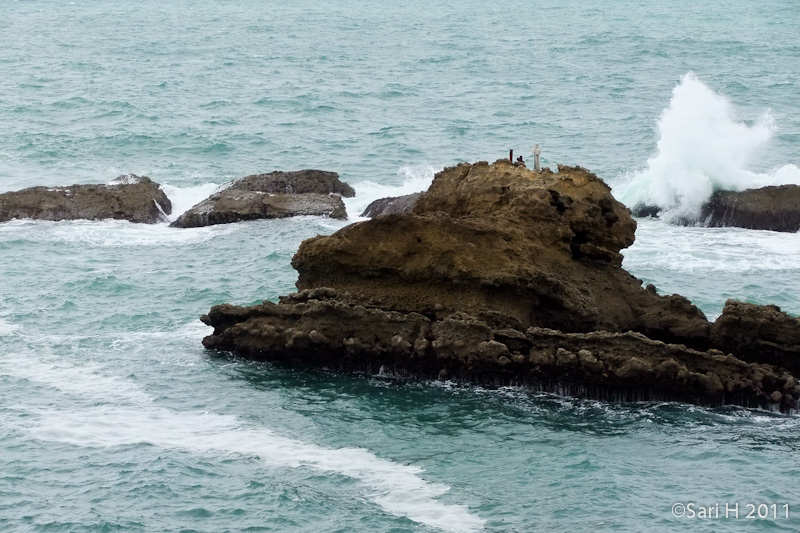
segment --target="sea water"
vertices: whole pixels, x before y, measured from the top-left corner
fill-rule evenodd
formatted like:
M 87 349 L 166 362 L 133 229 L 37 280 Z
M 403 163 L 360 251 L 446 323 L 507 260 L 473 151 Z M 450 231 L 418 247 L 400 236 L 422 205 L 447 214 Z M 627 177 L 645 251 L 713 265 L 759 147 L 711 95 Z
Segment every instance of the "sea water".
M 178 214 L 234 178 L 257 172 L 314 168 L 337 171 L 358 193 L 346 202 L 350 221 L 305 217 L 182 230 L 116 221 L 39 222 L 21 219 L 0 225 L 0 531 L 797 531 L 800 513 L 798 418 L 729 406 L 711 409 L 675 403 L 608 403 L 513 388 L 489 389 L 452 383 L 400 383 L 369 376 L 293 370 L 206 352 L 199 342 L 209 331 L 197 318 L 216 303 L 251 304 L 293 291 L 296 274 L 289 263 L 301 240 L 351 224 L 371 199 L 423 190 L 444 165 L 527 154 L 539 142 L 544 166 L 581 164 L 607 180 L 620 200 L 657 203 L 668 213 L 690 213 L 715 189 L 798 182 L 800 142 L 800 6 L 794 0 L 749 1 L 474 2 L 207 2 L 8 1 L 0 0 L 0 190 L 107 181 L 131 171 L 162 183 Z M 728 297 L 778 306 L 800 314 L 800 237 L 796 234 L 669 225 L 668 221 L 640 220 L 635 244 L 625 251 L 624 267 L 663 293 L 683 293 L 714 319 Z M 687 505 L 721 508 L 720 518 L 687 518 Z M 749 505 L 770 505 L 767 518 L 747 517 Z M 739 504 L 739 516 L 724 517 L 725 504 Z

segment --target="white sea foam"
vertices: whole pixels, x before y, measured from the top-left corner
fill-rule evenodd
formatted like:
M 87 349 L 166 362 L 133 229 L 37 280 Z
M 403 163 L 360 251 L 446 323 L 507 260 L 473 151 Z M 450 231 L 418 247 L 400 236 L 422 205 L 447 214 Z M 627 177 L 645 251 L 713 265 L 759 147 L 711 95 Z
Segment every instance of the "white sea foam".
M 365 181 L 353 184 L 356 193 L 355 197 L 344 199 L 348 214 L 348 218 L 352 221 L 365 220 L 359 216 L 371 202 L 381 198 L 401 196 L 427 190 L 431 183 L 437 169 L 429 164 L 419 166 L 407 166 L 399 169 L 400 184 L 392 185 L 383 185 L 370 181 Z
M 0 318 L 0 337 L 14 334 L 19 328 L 19 326 L 15 324 L 10 323 L 6 321 L 2 318 Z
M 652 269 L 680 272 L 689 279 L 695 273 L 717 272 L 720 276 L 735 275 L 751 272 L 772 273 L 797 271 L 800 261 L 800 233 L 769 232 L 736 228 L 703 228 L 671 226 L 662 221 L 645 219 L 638 222 L 635 243 L 628 250 L 623 250 L 625 268 L 632 272 Z
M 108 247 L 186 245 L 204 241 L 236 231 L 236 225 L 211 226 L 200 228 L 181 229 L 171 228 L 165 224 L 137 224 L 126 221 L 112 220 L 90 221 L 86 220 L 66 221 L 35 221 L 27 220 L 14 220 L 0 225 L 0 237 L 20 238 L 44 244 L 53 243 L 63 243 L 90 246 Z
M 68 394 L 79 396 L 97 396 L 102 402 L 120 402 L 137 405 L 149 404 L 152 400 L 147 394 L 130 381 L 114 376 L 107 375 L 101 366 L 87 363 L 80 367 L 58 361 L 42 360 L 30 357 L 12 356 L 3 358 L 0 362 L 0 375 L 12 376 L 16 378 L 46 385 Z
M 182 214 L 195 205 L 226 186 L 213 183 L 207 183 L 201 185 L 183 188 L 165 184 L 161 186 L 162 189 L 169 198 L 172 204 L 172 211 L 168 218 L 171 222 L 175 220 Z
M 424 471 L 419 467 L 400 464 L 380 458 L 361 448 L 329 448 L 278 435 L 266 428 L 248 424 L 233 416 L 203 412 L 179 411 L 156 406 L 147 394 L 128 380 L 102 374 L 98 368 L 90 366 L 69 366 L 43 361 L 28 361 L 0 362 L 0 373 L 46 384 L 68 394 L 81 394 L 92 400 L 93 405 L 79 409 L 31 407 L 25 410 L 34 415 L 35 425 L 28 428 L 36 438 L 82 446 L 101 447 L 145 443 L 165 448 L 175 448 L 200 453 L 234 453 L 257 458 L 271 468 L 307 468 L 344 475 L 359 481 L 370 489 L 370 498 L 388 512 L 443 531 L 468 532 L 483 530 L 484 520 L 470 513 L 466 506 L 441 503 L 437 498 L 450 489 L 445 485 L 426 481 L 419 475 Z
M 669 105 L 662 113 L 658 122 L 659 139 L 656 154 L 648 160 L 646 169 L 632 176 L 630 180 L 615 187 L 615 194 L 630 207 L 640 203 L 662 207 L 662 219 L 698 218 L 701 206 L 715 190 L 741 190 L 771 185 L 800 184 L 800 168 L 793 164 L 787 164 L 769 173 L 759 173 L 747 169 L 750 160 L 766 147 L 776 128 L 768 109 L 752 127 L 735 120 L 733 108 L 727 98 L 714 92 L 692 73 L 687 73 L 675 88 Z

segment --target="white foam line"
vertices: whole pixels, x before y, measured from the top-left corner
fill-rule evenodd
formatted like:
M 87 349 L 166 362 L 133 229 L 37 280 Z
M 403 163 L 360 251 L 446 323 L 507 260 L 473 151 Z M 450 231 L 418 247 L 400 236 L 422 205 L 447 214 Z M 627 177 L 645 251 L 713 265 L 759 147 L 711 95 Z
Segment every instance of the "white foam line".
M 100 373 L 97 368 L 60 365 L 48 362 L 12 360 L 0 366 L 0 372 L 48 385 L 65 392 L 82 395 L 107 403 L 74 410 L 45 410 L 30 408 L 25 410 L 37 415 L 37 425 L 29 429 L 36 438 L 79 446 L 102 447 L 145 443 L 165 448 L 177 448 L 201 453 L 224 452 L 255 456 L 268 465 L 276 467 L 297 468 L 305 467 L 345 475 L 361 482 L 372 490 L 371 499 L 388 513 L 448 532 L 472 532 L 482 530 L 485 522 L 462 505 L 442 503 L 436 499 L 450 489 L 446 485 L 428 482 L 418 476 L 424 471 L 420 467 L 403 465 L 380 458 L 361 448 L 328 448 L 278 435 L 266 428 L 245 426 L 234 416 L 197 412 L 182 412 L 156 406 L 148 395 L 129 381 Z
M 0 374 L 50 386 L 63 392 L 79 396 L 91 396 L 106 402 L 124 402 L 139 405 L 146 405 L 152 403 L 152 398 L 130 381 L 114 376 L 109 376 L 102 373 L 103 369 L 100 365 L 87 364 L 81 367 L 56 362 L 44 361 L 33 358 L 26 358 L 19 356 L 11 356 L 0 359 Z

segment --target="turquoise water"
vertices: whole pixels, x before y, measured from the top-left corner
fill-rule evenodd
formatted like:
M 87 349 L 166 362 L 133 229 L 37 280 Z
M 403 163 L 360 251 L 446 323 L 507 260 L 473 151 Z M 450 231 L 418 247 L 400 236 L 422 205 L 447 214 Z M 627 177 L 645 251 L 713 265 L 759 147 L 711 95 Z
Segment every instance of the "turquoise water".
M 251 303 L 288 293 L 297 277 L 288 263 L 301 240 L 346 224 L 318 217 L 182 230 L 117 222 L 12 222 L 0 225 L 0 531 L 797 531 L 800 526 L 799 418 L 731 407 L 708 409 L 672 403 L 611 404 L 507 388 L 492 390 L 446 383 L 398 383 L 370 377 L 294 371 L 206 353 L 199 341 L 209 331 L 196 318 L 218 302 Z M 372 198 L 423 189 L 438 169 L 461 160 L 492 160 L 542 144 L 545 165 L 580 163 L 632 198 L 667 181 L 677 192 L 695 191 L 683 176 L 661 172 L 659 154 L 714 185 L 736 177 L 735 185 L 792 178 L 800 149 L 800 6 L 795 2 L 557 2 L 323 3 L 102 2 L 0 1 L 0 6 L 0 192 L 30 186 L 107 181 L 122 173 L 146 174 L 164 185 L 179 211 L 212 192 L 219 183 L 254 172 L 312 167 L 335 170 L 358 191 L 347 203 L 352 220 Z M 682 228 L 644 219 L 624 266 L 665 293 L 680 292 L 715 317 L 728 297 L 773 304 L 800 315 L 800 235 L 732 229 Z M 738 504 L 741 518 L 695 519 L 673 517 L 672 504 Z M 777 504 L 778 518 L 746 519 L 747 504 Z M 695 111 L 719 104 L 716 115 Z M 736 140 L 734 154 L 719 139 Z

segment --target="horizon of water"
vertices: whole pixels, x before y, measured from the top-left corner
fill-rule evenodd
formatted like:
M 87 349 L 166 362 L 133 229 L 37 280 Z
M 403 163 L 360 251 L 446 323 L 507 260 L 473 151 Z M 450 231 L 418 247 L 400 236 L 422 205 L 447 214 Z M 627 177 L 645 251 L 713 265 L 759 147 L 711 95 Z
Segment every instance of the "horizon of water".
M 798 417 L 730 406 L 712 409 L 670 402 L 598 402 L 516 388 L 391 381 L 372 376 L 295 370 L 205 351 L 199 341 L 210 331 L 197 318 L 218 303 L 254 304 L 295 290 L 291 258 L 302 240 L 352 224 L 371 199 L 423 190 L 445 165 L 506 157 L 510 148 L 524 156 L 539 142 L 545 166 L 579 165 L 598 173 L 623 200 L 653 199 L 674 210 L 690 209 L 710 188 L 793 179 L 800 142 L 799 5 L 793 1 L 594 2 L 352 2 L 340 4 L 184 1 L 123 3 L 49 0 L 0 1 L 0 192 L 41 185 L 106 182 L 123 173 L 147 175 L 161 184 L 174 203 L 172 218 L 232 179 L 259 172 L 313 168 L 337 171 L 358 193 L 346 201 L 350 221 L 303 217 L 188 229 L 114 221 L 12 221 L 0 225 L 0 528 L 10 532 L 93 531 L 738 531 L 746 529 L 798 530 Z M 773 304 L 800 315 L 800 235 L 729 228 L 679 227 L 662 220 L 640 220 L 634 245 L 625 250 L 624 268 L 664 293 L 683 293 L 713 320 L 728 298 Z M 672 515 L 673 504 L 790 504 L 790 518 L 695 520 Z

